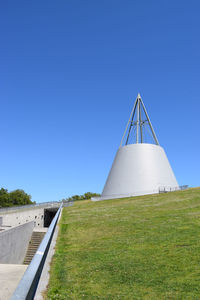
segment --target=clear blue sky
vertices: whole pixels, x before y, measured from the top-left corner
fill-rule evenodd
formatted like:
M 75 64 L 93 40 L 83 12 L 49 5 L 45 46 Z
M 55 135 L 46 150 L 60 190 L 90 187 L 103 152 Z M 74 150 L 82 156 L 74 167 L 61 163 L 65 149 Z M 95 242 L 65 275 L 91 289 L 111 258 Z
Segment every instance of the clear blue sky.
M 0 148 L 0 185 L 9 190 L 20 188 L 32 195 L 32 199 L 38 202 L 58 200 L 74 194 L 80 194 L 88 191 L 101 192 L 123 133 L 134 102 L 139 91 L 145 104 L 160 143 L 164 148 L 180 185 L 200 186 L 200 122 L 200 20 L 199 15 L 200 1 L 150 0 L 97 1 L 93 0 L 25 1 L 8 0 L 0 2 L 0 99 L 1 103 L 0 126 L 1 141 Z

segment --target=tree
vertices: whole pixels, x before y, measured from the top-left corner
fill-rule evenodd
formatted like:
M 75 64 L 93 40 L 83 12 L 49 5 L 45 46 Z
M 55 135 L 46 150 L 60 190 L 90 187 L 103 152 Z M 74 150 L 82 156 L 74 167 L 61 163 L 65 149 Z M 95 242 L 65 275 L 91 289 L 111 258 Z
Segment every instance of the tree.
M 10 199 L 9 195 L 8 190 L 7 190 L 3 188 L 1 188 L 0 191 L 0 207 L 9 207 L 11 203 L 10 204 Z
M 15 190 L 11 192 L 10 193 L 10 198 L 13 205 L 23 205 L 32 204 L 31 197 L 31 196 L 26 193 L 22 190 L 20 189 L 16 189 L 18 190 Z
M 31 196 L 26 193 L 21 189 L 18 189 L 10 192 L 9 193 L 7 189 L 1 188 L 0 191 L 0 207 L 7 207 L 21 205 L 33 204 L 36 203 L 31 201 Z
M 88 192 L 82 195 L 74 195 L 65 199 L 61 200 L 65 202 L 72 201 L 84 200 L 91 199 L 91 197 L 96 197 L 100 196 L 100 194 Z

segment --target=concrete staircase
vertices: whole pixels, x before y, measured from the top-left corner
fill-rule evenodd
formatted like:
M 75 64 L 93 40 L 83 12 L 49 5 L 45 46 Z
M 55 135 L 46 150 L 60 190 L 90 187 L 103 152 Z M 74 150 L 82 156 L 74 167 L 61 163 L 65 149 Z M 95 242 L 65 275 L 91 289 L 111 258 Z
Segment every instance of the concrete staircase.
M 33 231 L 31 239 L 29 243 L 29 244 L 24 261 L 23 265 L 24 263 L 25 265 L 30 264 L 30 263 L 38 248 L 45 234 L 45 232 Z

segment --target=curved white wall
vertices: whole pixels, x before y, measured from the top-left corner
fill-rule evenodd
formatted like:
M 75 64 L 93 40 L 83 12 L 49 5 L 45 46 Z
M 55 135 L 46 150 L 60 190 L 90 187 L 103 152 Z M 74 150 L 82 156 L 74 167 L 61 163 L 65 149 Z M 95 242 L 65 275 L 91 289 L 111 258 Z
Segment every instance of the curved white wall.
M 177 188 L 178 184 L 163 148 L 157 145 L 151 144 L 146 144 L 132 144 L 125 146 L 119 148 L 116 155 L 111 169 L 104 187 L 101 197 L 102 200 L 120 197 L 125 197 L 137 195 L 141 195 L 154 193 L 158 193 L 160 187 L 171 188 Z

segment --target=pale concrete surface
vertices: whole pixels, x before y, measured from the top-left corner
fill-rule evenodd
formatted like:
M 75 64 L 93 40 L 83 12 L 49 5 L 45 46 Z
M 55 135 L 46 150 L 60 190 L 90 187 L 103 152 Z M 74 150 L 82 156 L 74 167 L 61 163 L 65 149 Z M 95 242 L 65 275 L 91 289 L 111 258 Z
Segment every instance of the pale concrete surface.
M 34 227 L 43 227 L 44 223 L 44 209 L 53 208 L 58 208 L 60 205 L 60 203 L 49 203 L 39 206 L 34 206 L 28 207 L 30 206 L 17 207 L 13 207 L 0 209 L 0 226 L 3 225 L 15 226 L 23 224 L 27 222 L 34 221 Z
M 0 263 L 3 264 L 22 264 L 24 260 L 28 246 L 32 233 L 34 225 L 34 221 L 29 222 L 0 232 Z
M 2 217 L 2 221 L 1 219 L 2 224 L 1 225 L 17 226 L 31 221 L 34 221 L 34 227 L 43 227 L 44 223 L 44 207 L 39 208 L 39 207 L 34 208 L 34 207 L 30 208 L 19 210 L 21 209 L 19 209 L 15 211 L 2 212 L 0 209 L 0 217 Z
M 14 292 L 18 284 L 22 277 L 28 266 L 28 265 L 5 264 L 4 264 L 0 264 L 0 300 L 9 300 Z
M 47 232 L 48 228 L 49 227 L 36 227 L 32 230 L 35 232 Z

